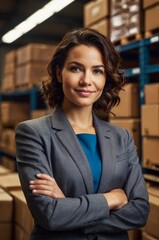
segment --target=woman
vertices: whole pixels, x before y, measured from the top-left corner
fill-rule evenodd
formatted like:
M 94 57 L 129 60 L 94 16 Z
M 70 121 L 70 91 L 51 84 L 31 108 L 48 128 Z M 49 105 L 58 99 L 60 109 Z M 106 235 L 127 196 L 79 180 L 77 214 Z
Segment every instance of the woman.
M 17 160 L 18 170 L 23 190 L 30 210 L 35 220 L 35 225 L 31 236 L 31 240 L 71 239 L 75 240 L 90 239 L 124 240 L 128 239 L 127 230 L 143 227 L 146 222 L 149 210 L 148 197 L 134 143 L 128 131 L 111 125 L 105 120 L 108 120 L 113 106 L 119 103 L 119 92 L 124 84 L 123 73 L 118 54 L 109 40 L 96 31 L 88 29 L 77 29 L 66 34 L 59 44 L 48 67 L 50 80 L 43 83 L 43 93 L 46 101 L 54 110 L 50 115 L 37 119 L 24 122 L 18 125 L 16 130 Z

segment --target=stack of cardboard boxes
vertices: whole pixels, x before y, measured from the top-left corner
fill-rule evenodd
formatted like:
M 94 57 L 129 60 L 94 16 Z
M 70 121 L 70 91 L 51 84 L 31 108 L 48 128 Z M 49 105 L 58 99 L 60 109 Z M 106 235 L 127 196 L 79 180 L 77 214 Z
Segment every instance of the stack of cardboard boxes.
M 159 238 L 159 229 L 158 225 L 159 219 L 159 213 L 158 215 L 159 209 L 159 200 L 158 202 L 159 196 L 159 187 L 156 186 L 152 184 L 151 183 L 149 187 L 148 185 L 149 198 L 150 206 L 150 214 L 149 214 L 146 226 L 142 229 L 142 240 L 158 240 Z
M 30 238 L 30 234 L 32 230 L 33 226 L 33 219 L 29 210 L 27 206 L 25 198 L 21 189 L 19 178 L 17 173 L 9 173 L 4 167 L 0 167 L 0 173 L 4 173 L 0 177 L 0 230 L 1 234 L 0 239 L 5 240 L 29 240 Z
M 106 36 L 109 37 L 109 11 L 110 13 L 109 6 L 109 0 L 98 0 L 96 1 L 91 1 L 84 5 L 84 26 L 87 27 L 94 29 L 99 31 Z
M 141 111 L 142 137 L 142 168 L 149 169 L 159 171 L 159 83 L 152 83 L 145 85 L 145 103 L 142 107 Z M 155 240 L 159 239 L 159 230 L 158 225 L 159 219 L 158 215 L 159 207 L 159 203 L 158 199 L 159 195 L 159 190 L 158 179 L 156 175 L 149 175 L 145 174 L 147 182 L 149 195 L 150 207 L 150 212 L 147 223 L 142 233 L 142 240 Z
M 145 34 L 148 38 L 148 36 L 153 34 L 153 32 L 159 33 L 158 29 L 159 27 L 159 20 L 158 16 L 159 8 L 159 0 L 144 0 L 144 7 L 145 23 Z
M 48 110 L 36 110 L 35 112 L 31 112 L 30 105 L 31 107 L 31 95 L 23 94 L 18 95 L 18 91 L 24 91 L 35 86 L 40 84 L 42 79 L 48 75 L 47 70 L 47 65 L 50 61 L 56 46 L 48 44 L 36 44 L 35 43 L 26 45 L 15 50 L 10 51 L 5 54 L 4 63 L 4 78 L 3 76 L 1 91 L 4 96 L 1 101 L 0 106 L 0 127 L 1 131 L 0 142 L 0 149 L 9 154 L 11 157 L 5 155 L 2 157 L 1 164 L 6 167 L 9 167 L 10 171 L 15 171 L 16 167 L 15 162 L 15 128 L 18 123 L 28 119 L 46 115 L 48 112 Z M 37 96 L 38 99 L 38 93 Z
M 1 89 L 3 93 L 4 92 L 13 91 L 15 86 L 15 79 L 16 63 L 16 51 L 14 50 L 10 51 L 5 55 L 4 61 L 4 65 L 3 78 Z
M 126 0 L 112 0 L 111 3 L 111 8 L 110 13 L 111 11 L 110 24 L 110 37 L 113 42 L 115 41 L 122 40 L 125 38 L 133 36 L 136 37 L 133 39 L 140 39 L 143 33 L 144 29 L 144 21 L 143 14 L 142 1 L 138 0 L 132 0 L 134 1 Z
M 15 86 L 18 87 L 28 86 L 31 87 L 35 85 L 39 85 L 41 83 L 42 79 L 46 78 L 47 74 L 47 65 L 50 60 L 55 48 L 55 46 L 54 45 L 42 44 L 36 44 L 32 43 L 34 44 L 29 44 L 20 48 L 16 50 L 17 63 L 16 67 L 16 71 Z
M 141 117 L 142 124 L 142 128 L 143 156 L 143 167 L 150 168 L 159 169 L 159 83 L 151 83 L 153 84 L 149 84 L 145 85 L 145 103 L 142 107 L 142 119 Z
M 138 154 L 140 155 L 140 112 L 139 95 L 139 91 L 138 84 L 136 83 L 126 83 L 124 87 L 119 96 L 121 100 L 119 105 L 114 107 L 112 110 L 112 111 L 115 115 L 115 117 L 110 119 L 110 121 L 111 123 L 119 126 L 125 128 L 127 128 L 132 135 L 134 139 L 135 143 L 137 147 Z

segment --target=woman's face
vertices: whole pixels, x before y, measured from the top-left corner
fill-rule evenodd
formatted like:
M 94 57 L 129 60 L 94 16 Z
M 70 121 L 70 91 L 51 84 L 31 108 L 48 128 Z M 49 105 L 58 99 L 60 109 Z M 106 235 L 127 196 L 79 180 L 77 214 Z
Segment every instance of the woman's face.
M 98 100 L 101 95 L 106 82 L 106 76 L 104 64 L 102 59 L 102 55 L 98 49 L 94 46 L 78 45 L 70 50 L 67 57 L 62 71 L 57 67 L 56 72 L 58 81 L 62 83 L 62 85 L 64 96 L 62 107 L 88 107 L 88 106 L 92 107 L 94 103 Z

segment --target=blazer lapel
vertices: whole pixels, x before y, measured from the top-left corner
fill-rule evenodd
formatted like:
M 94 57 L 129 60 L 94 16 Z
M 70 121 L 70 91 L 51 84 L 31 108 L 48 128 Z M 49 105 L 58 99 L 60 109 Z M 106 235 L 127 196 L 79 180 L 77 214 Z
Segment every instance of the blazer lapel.
M 94 119 L 95 126 L 97 133 L 100 149 L 101 153 L 102 165 L 102 171 L 101 178 L 99 186 L 98 191 L 99 192 L 103 193 L 104 192 L 110 191 L 111 187 L 111 182 L 113 177 L 114 163 L 114 153 L 113 138 L 112 133 L 110 129 L 106 123 L 105 122 L 103 127 L 103 122 L 100 120 L 95 116 Z
M 72 158 L 76 164 L 84 180 L 85 186 L 88 193 L 93 193 L 93 180 L 90 167 L 87 159 L 79 142 L 70 124 L 65 116 L 62 112 L 61 109 L 57 109 L 52 115 L 52 126 L 54 129 L 55 130 L 56 128 L 56 135 L 59 140 Z

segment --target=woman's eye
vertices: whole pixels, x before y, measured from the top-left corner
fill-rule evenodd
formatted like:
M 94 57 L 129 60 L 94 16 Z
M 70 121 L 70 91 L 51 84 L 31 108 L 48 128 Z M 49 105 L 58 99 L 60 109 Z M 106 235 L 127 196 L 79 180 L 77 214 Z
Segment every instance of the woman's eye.
M 94 69 L 93 73 L 94 71 L 94 74 L 99 75 L 103 75 L 104 74 L 104 70 L 100 69 Z
M 74 72 L 78 72 L 82 70 L 80 68 L 76 66 L 72 66 L 71 68 L 70 66 L 70 71 Z

